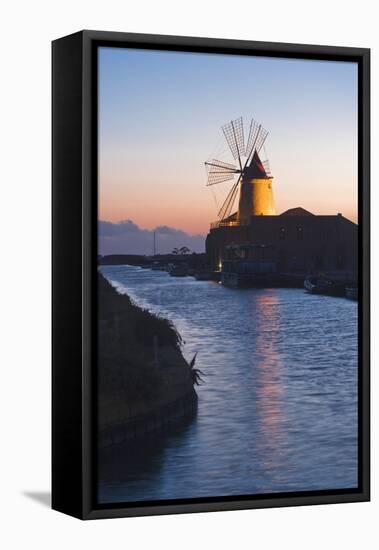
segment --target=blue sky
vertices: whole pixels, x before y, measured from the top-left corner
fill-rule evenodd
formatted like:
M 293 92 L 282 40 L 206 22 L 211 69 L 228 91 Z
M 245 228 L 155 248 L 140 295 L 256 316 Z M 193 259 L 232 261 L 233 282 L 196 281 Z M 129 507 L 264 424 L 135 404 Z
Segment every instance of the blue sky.
M 192 234 L 206 234 L 210 221 L 216 218 L 217 209 L 211 192 L 206 186 L 204 163 L 214 152 L 224 160 L 231 160 L 221 132 L 222 124 L 243 114 L 246 126 L 252 116 L 269 131 L 266 148 L 274 180 L 275 201 L 278 213 L 290 207 L 301 206 L 319 214 L 343 213 L 346 217 L 356 220 L 357 202 L 357 66 L 353 63 L 141 50 L 117 48 L 99 48 L 99 203 L 101 219 L 114 222 L 130 219 L 144 229 L 151 229 L 159 225 L 171 226 Z M 221 184 L 216 190 L 216 200 L 221 203 L 229 188 L 229 184 Z

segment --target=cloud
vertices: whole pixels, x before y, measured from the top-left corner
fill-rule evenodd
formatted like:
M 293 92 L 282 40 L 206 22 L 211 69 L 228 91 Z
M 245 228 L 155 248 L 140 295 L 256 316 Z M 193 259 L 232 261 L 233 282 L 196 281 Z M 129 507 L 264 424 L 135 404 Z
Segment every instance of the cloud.
M 197 252 L 204 252 L 205 248 L 205 235 L 191 235 L 181 230 L 167 226 L 157 226 L 154 230 L 142 229 L 131 220 L 126 220 L 115 223 L 100 220 L 98 224 L 99 254 L 105 255 L 110 254 L 136 254 L 149 255 L 153 253 L 154 233 L 155 231 L 156 252 L 162 254 L 169 253 L 175 248 L 186 246 L 192 251 Z
M 181 230 L 180 230 L 166 226 L 158 226 L 155 228 L 155 232 L 160 234 L 163 235 L 179 235 L 183 236 L 187 234 Z
M 115 223 L 104 221 L 99 221 L 99 235 L 107 236 L 107 237 L 111 236 L 127 234 L 134 233 L 141 231 L 138 226 L 131 221 L 133 220 L 126 220 Z

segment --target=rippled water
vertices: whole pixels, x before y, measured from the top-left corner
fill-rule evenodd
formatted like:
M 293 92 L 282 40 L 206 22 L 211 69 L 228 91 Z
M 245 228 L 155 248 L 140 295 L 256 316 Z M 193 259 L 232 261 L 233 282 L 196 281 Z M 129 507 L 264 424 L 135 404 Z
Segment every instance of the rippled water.
M 172 278 L 167 273 L 128 266 L 102 266 L 101 271 L 120 292 L 127 292 L 135 302 L 172 319 L 185 341 L 183 353 L 189 359 L 198 351 L 197 366 L 206 374 L 205 383 L 197 389 L 199 403 L 197 416 L 189 426 L 170 434 L 148 438 L 142 447 L 132 442 L 112 448 L 111 455 L 102 458 L 99 485 L 99 502 L 111 502 L 187 498 L 357 487 L 357 304 L 347 299 L 309 295 L 300 289 L 263 289 L 233 290 L 212 282 L 200 282 L 190 278 Z

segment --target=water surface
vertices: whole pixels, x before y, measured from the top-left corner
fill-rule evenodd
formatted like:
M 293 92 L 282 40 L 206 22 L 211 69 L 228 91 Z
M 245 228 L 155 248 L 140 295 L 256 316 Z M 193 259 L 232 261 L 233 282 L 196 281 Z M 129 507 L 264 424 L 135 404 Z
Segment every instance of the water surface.
M 204 384 L 197 389 L 199 403 L 197 416 L 187 427 L 168 434 L 146 438 L 143 445 L 133 442 L 114 448 L 100 459 L 99 501 L 104 503 L 128 501 L 154 500 L 328 489 L 354 488 L 357 483 L 357 303 L 342 298 L 308 295 L 301 289 L 263 289 L 233 290 L 212 282 L 200 282 L 190 278 L 172 278 L 167 273 L 128 266 L 101 266 L 101 271 L 120 292 L 126 292 L 135 302 L 172 320 L 184 339 L 183 353 L 188 360 L 198 353 L 196 364 L 206 375 Z

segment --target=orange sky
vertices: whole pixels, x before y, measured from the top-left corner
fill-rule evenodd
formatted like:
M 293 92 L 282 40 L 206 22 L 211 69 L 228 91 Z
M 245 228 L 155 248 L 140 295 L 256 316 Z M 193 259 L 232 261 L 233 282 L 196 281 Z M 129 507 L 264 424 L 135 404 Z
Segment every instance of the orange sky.
M 221 125 L 243 114 L 246 123 L 253 116 L 270 132 L 265 145 L 271 168 L 277 213 L 300 206 L 316 214 L 341 214 L 357 222 L 357 66 L 351 63 L 163 52 L 101 48 L 100 60 L 99 105 L 99 219 L 114 222 L 130 219 L 142 228 L 151 229 L 163 224 L 194 234 L 207 234 L 210 222 L 217 218 L 215 199 L 221 205 L 231 186 L 229 181 L 213 187 L 215 198 L 206 184 L 204 161 L 214 157 L 227 161 L 232 160 L 221 131 Z M 243 81 L 245 85 L 236 87 L 235 82 Z

